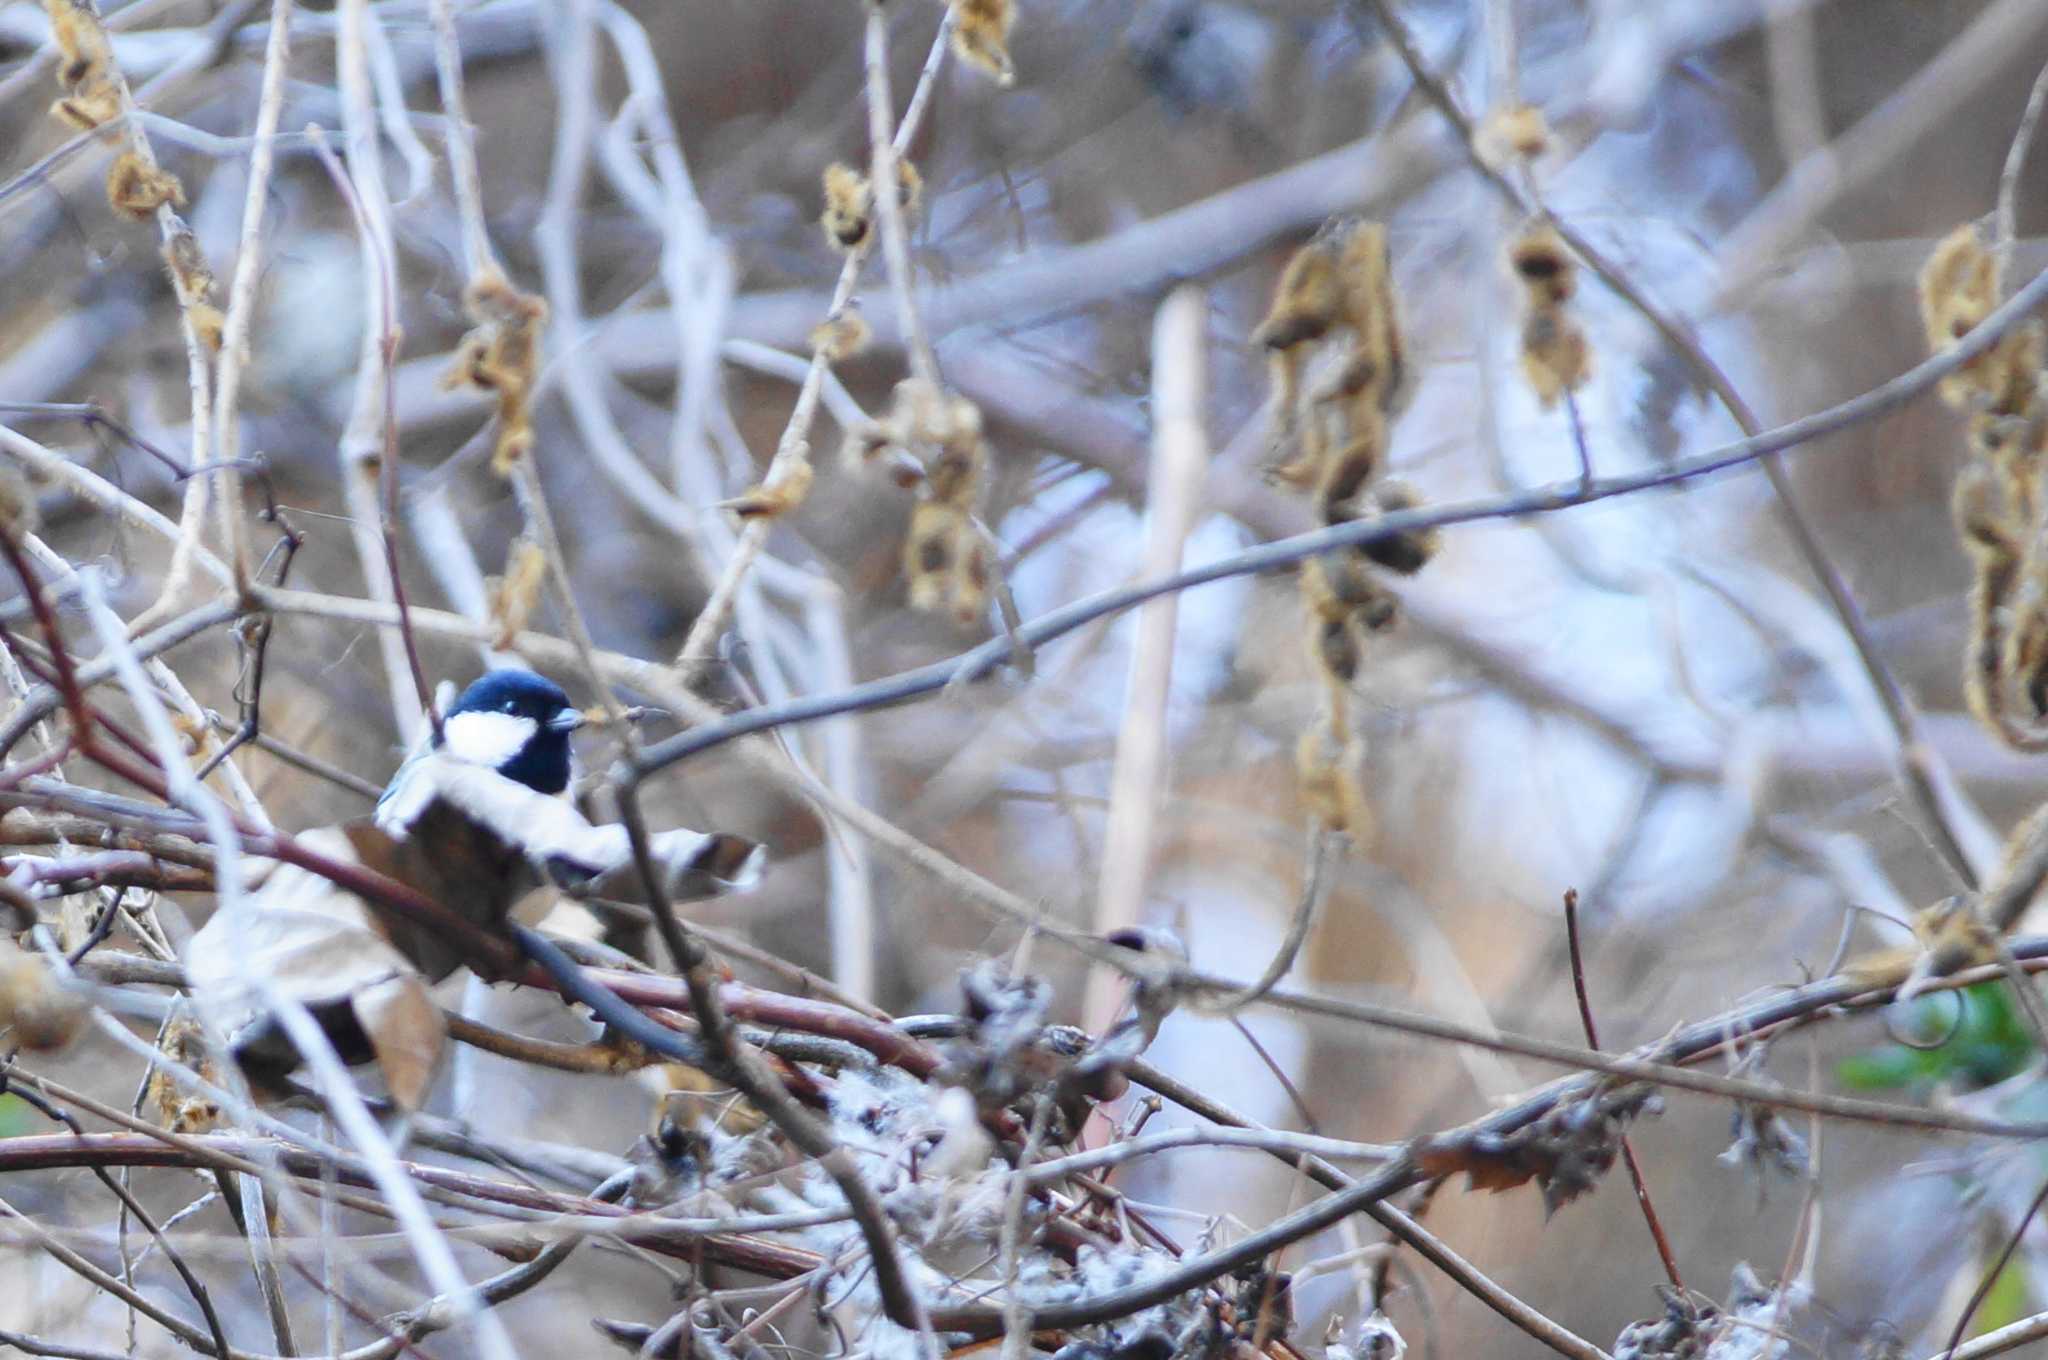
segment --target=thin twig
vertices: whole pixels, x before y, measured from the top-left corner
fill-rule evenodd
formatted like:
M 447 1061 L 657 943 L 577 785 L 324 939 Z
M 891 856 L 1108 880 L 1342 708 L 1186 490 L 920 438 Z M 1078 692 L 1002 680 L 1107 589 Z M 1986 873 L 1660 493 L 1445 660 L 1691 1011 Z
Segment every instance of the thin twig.
M 1667 1275 L 1673 1287 L 1682 1292 L 1686 1289 L 1671 1247 L 1649 1193 L 1629 1137 L 1624 1133 L 1620 1139 L 1623 1158 L 1638 1202 Z M 1586 982 L 1577 910 L 1578 893 L 1569 888 L 1564 895 L 1564 909 L 1569 948 L 1572 981 L 1588 1046 L 1596 1051 L 1600 1046 Z

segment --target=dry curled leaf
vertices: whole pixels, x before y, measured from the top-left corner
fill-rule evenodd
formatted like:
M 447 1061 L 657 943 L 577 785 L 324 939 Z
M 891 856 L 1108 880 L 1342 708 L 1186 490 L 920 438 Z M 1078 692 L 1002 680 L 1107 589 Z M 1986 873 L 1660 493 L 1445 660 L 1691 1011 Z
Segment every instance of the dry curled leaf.
M 1624 1125 L 1662 1107 L 1654 1088 L 1646 1084 L 1603 1085 L 1575 1099 L 1557 1105 L 1521 1129 L 1505 1135 L 1481 1131 L 1442 1135 L 1425 1141 L 1414 1150 L 1419 1168 L 1432 1177 L 1466 1173 L 1471 1188 L 1500 1192 L 1537 1180 L 1549 1213 L 1589 1191 L 1611 1167 L 1619 1151 Z

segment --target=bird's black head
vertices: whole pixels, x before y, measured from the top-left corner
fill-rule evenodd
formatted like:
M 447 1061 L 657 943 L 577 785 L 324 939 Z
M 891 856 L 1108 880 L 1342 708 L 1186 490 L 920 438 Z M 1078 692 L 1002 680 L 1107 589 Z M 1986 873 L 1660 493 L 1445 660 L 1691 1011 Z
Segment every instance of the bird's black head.
M 488 672 L 466 688 L 445 715 L 438 748 L 460 760 L 487 766 L 542 793 L 555 794 L 566 789 L 570 775 L 569 733 L 582 724 L 582 716 L 559 686 L 536 673 L 507 669 Z

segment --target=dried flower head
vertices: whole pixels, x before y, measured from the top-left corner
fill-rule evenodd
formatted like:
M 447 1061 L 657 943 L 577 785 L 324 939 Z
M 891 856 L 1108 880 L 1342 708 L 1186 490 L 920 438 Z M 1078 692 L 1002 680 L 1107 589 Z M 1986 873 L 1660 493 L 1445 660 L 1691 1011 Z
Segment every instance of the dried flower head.
M 873 197 L 867 177 L 850 165 L 835 161 L 823 171 L 824 208 L 820 220 L 829 241 L 840 249 L 851 251 L 862 249 L 868 240 L 872 225 Z
M 1008 86 L 1014 82 L 1014 69 L 1009 51 L 1009 39 L 1015 20 L 1013 0 L 953 0 L 952 11 L 954 26 L 951 42 L 954 52 L 963 61 L 982 70 L 1001 85 Z
M 1518 236 L 1508 247 L 1508 261 L 1512 273 L 1525 289 L 1532 307 L 1556 306 L 1570 300 L 1576 291 L 1577 263 L 1554 228 L 1538 225 Z
M 849 306 L 820 323 L 811 332 L 809 338 L 812 349 L 833 363 L 842 362 L 863 352 L 872 341 L 872 330 L 856 307 Z
M 1522 337 L 1521 362 L 1524 375 L 1542 406 L 1554 407 L 1566 393 L 1581 387 L 1591 374 L 1591 353 L 1586 337 L 1576 321 L 1559 309 L 1545 309 L 1532 312 L 1525 321 Z
M 184 207 L 186 199 L 182 185 L 176 176 L 149 162 L 131 148 L 116 156 L 107 178 L 107 192 L 110 205 L 117 211 L 138 220 L 147 220 L 164 206 Z

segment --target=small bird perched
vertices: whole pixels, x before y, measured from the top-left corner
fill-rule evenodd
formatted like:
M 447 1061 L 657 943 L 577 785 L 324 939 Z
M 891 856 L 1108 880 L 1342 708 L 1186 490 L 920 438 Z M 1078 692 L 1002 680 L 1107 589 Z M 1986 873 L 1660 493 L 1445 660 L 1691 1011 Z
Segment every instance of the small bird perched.
M 439 730 L 410 755 L 386 787 L 373 816 L 301 833 L 295 839 L 307 849 L 395 881 L 488 934 L 537 923 L 564 891 L 631 900 L 644 894 L 646 878 L 624 826 L 592 824 L 563 796 L 571 779 L 570 735 L 584 720 L 558 685 L 529 671 L 488 671 L 449 705 Z M 483 963 L 431 922 L 362 896 L 307 868 L 281 863 L 235 912 L 219 911 L 186 944 L 186 966 L 206 1029 L 258 1085 L 275 1086 L 300 1062 L 299 1049 L 273 1015 L 274 1001 L 286 998 L 306 1007 L 345 1062 L 377 1061 L 395 1100 L 412 1109 L 423 1099 L 446 1043 L 446 1026 L 428 988 L 461 967 Z M 762 847 L 731 834 L 671 828 L 648 836 L 647 863 L 667 897 L 687 900 L 748 887 L 759 873 Z
M 380 799 L 379 808 L 389 804 L 426 755 L 437 753 L 493 770 L 542 794 L 560 794 L 568 787 L 571 770 L 570 734 L 583 725 L 584 717 L 558 685 L 537 673 L 511 669 L 490 670 L 469 685 L 449 708 L 438 731 L 398 769 Z

